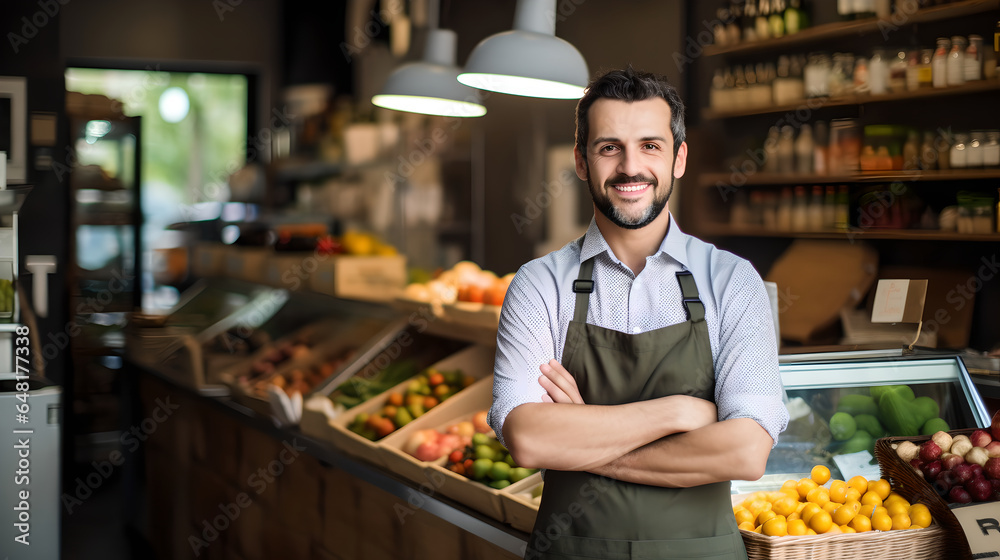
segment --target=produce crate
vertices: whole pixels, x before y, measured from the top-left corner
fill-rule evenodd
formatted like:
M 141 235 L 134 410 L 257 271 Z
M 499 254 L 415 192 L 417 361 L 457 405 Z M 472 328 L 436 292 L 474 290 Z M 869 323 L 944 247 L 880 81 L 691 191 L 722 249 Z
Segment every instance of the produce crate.
M 442 306 L 443 310 L 443 317 L 445 321 L 478 327 L 485 327 L 494 329 L 498 327 L 501 308 L 500 306 L 490 305 L 479 303 L 459 301 L 451 304 L 445 304 Z
M 447 400 L 424 415 L 384 438 L 380 447 L 384 454 L 384 463 L 386 467 L 410 481 L 423 484 L 427 479 L 427 471 L 431 464 L 446 465 L 447 456 L 432 462 L 421 461 L 403 450 L 410 437 L 420 430 L 429 429 L 441 430 L 455 423 L 471 419 L 476 412 L 489 408 L 492 398 L 492 387 L 493 377 L 491 373 L 457 395 Z M 492 371 L 494 349 L 481 346 L 475 346 L 467 350 L 469 361 L 476 363 L 469 368 L 475 367 L 477 371 Z
M 875 451 L 883 478 L 889 480 L 894 490 L 912 502 L 917 501 L 927 504 L 936 522 L 940 523 L 947 533 L 942 538 L 947 541 L 950 557 L 955 558 L 971 559 L 972 555 L 961 525 L 946 500 L 925 479 L 914 472 L 912 466 L 903 462 L 891 446 L 907 440 L 917 445 L 929 440 L 931 436 L 916 436 L 914 437 L 890 437 L 877 440 Z M 977 428 L 948 431 L 952 436 L 962 434 L 969 436 Z
M 938 523 L 936 513 L 934 521 L 928 528 L 887 531 L 870 531 L 859 533 L 772 537 L 750 531 L 740 530 L 747 552 L 748 560 L 805 560 L 835 558 L 861 558 L 927 560 L 938 560 L 955 558 L 949 542 L 950 531 Z M 736 494 L 731 497 L 733 505 L 742 502 L 749 494 Z
M 313 291 L 343 298 L 385 302 L 391 301 L 401 293 L 407 283 L 406 260 L 403 255 L 387 256 L 360 256 L 338 255 L 317 261 L 316 269 L 309 275 L 309 286 Z
M 389 334 L 360 357 L 325 386 L 315 391 L 304 407 L 301 429 L 308 434 L 328 441 L 345 452 L 382 466 L 384 454 L 379 451 L 377 444 L 349 430 L 348 426 L 357 414 L 364 412 L 370 413 L 379 410 L 392 392 L 403 391 L 414 375 L 433 365 L 446 369 L 454 367 L 449 357 L 456 354 L 466 344 L 415 332 L 411 326 Z M 385 365 L 379 367 L 378 362 L 398 363 L 409 359 L 416 370 L 407 379 L 360 404 L 339 413 L 328 397 L 342 384 L 354 377 L 366 378 L 373 372 L 384 371 Z M 491 373 L 492 369 L 482 372 L 466 371 L 475 377 L 482 377 Z
M 289 359 L 268 376 L 259 378 L 260 381 L 267 381 L 279 375 L 283 375 L 295 369 L 305 369 L 317 367 L 326 362 L 353 352 L 356 356 L 368 341 L 386 327 L 384 323 L 373 319 L 360 320 L 352 319 L 324 321 L 316 326 L 309 325 L 303 329 L 313 328 L 320 337 L 312 346 L 308 355 L 301 359 Z M 234 400 L 262 414 L 274 415 L 273 404 L 269 399 L 259 396 L 249 383 L 241 381 L 233 374 L 244 370 L 253 359 L 249 362 L 245 362 L 225 374 L 225 381 L 231 388 Z M 335 375 L 350 365 L 353 356 L 347 358 L 344 362 L 332 375 Z M 302 396 L 306 399 L 312 391 Z M 257 352 L 266 351 L 267 346 Z
M 533 530 L 539 507 L 532 499 L 530 492 L 543 483 L 540 471 L 509 486 L 501 491 L 501 498 L 504 510 L 504 521 L 516 529 L 529 533 Z

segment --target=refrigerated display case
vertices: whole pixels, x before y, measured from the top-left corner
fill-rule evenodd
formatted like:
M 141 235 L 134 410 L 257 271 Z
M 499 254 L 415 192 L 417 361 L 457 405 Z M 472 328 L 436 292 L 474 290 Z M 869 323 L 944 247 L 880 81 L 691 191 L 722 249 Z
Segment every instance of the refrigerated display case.
M 961 359 L 957 356 L 915 355 L 885 358 L 865 357 L 846 357 L 831 352 L 825 359 L 782 363 L 780 367 L 789 413 L 789 423 L 770 455 L 764 477 L 754 482 L 733 481 L 733 493 L 779 488 L 785 480 L 808 477 L 812 467 L 820 463 L 830 468 L 833 478 L 848 479 L 857 474 L 878 478 L 879 468 L 874 459 L 874 444 L 879 437 L 919 435 L 929 431 L 989 426 L 990 417 Z

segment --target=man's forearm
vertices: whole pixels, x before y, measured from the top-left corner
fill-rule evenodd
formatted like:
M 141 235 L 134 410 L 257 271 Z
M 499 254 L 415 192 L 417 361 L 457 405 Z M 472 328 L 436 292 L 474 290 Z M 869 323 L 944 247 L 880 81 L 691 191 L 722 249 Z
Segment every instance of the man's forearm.
M 756 480 L 763 476 L 766 463 L 773 441 L 769 434 L 753 419 L 741 418 L 719 422 L 685 433 L 680 433 L 651 442 L 603 465 L 589 470 L 593 473 L 624 481 L 663 487 L 688 487 L 730 480 Z
M 671 434 L 698 428 L 716 420 L 715 404 L 699 399 L 679 395 L 650 400 L 611 406 L 576 404 L 528 403 L 518 406 L 508 414 L 503 426 L 504 439 L 512 455 L 519 465 L 534 468 L 549 468 L 559 470 L 589 470 L 608 463 L 634 450 Z

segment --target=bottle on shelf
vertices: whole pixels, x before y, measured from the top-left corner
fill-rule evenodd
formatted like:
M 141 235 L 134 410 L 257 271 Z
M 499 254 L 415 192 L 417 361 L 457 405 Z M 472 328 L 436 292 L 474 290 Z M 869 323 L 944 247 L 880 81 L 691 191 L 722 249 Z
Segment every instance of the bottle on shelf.
M 946 66 L 946 77 L 948 86 L 962 85 L 964 82 L 964 64 L 966 40 L 961 36 L 953 36 L 951 39 L 951 49 L 948 55 Z
M 795 34 L 809 26 L 809 19 L 802 6 L 801 0 L 789 0 L 784 12 L 784 25 L 786 34 Z
M 792 174 L 795 170 L 795 157 L 794 134 L 794 128 L 789 125 L 786 125 L 781 128 L 780 137 L 777 148 L 778 172 L 785 174 Z
M 809 227 L 808 195 L 804 186 L 799 185 L 794 187 L 794 196 L 791 219 L 792 231 L 800 232 L 807 231 Z
M 932 62 L 934 54 L 934 49 L 921 49 L 917 73 L 918 89 L 928 89 L 933 87 L 933 79 Z
M 774 38 L 780 38 L 786 34 L 784 15 L 786 4 L 785 0 L 771 0 L 771 11 L 768 19 L 769 33 L 769 37 Z
M 791 187 L 785 187 L 782 190 L 778 204 L 776 215 L 776 225 L 775 229 L 779 231 L 792 231 L 792 225 L 793 195 Z
M 896 93 L 907 91 L 907 70 L 908 66 L 907 51 L 901 47 L 890 51 L 889 69 L 888 80 L 889 92 Z
M 820 97 L 824 97 L 830 95 L 829 84 L 830 75 L 832 68 L 831 58 L 828 54 L 820 52 L 809 53 L 808 61 L 803 72 L 805 92 L 806 96 L 811 98 Z
M 869 85 L 868 90 L 873 95 L 882 95 L 887 92 L 889 79 L 889 67 L 885 48 L 875 48 L 869 63 L 869 76 L 868 81 Z
M 836 229 L 836 220 L 837 208 L 836 189 L 832 184 L 825 187 L 825 195 L 823 205 L 823 229 L 828 230 L 832 230 Z
M 757 35 L 756 29 L 757 7 L 756 0 L 745 0 L 743 4 L 742 15 L 742 40 L 745 42 L 753 42 L 759 39 Z
M 742 39 L 741 35 L 742 33 L 741 25 L 742 13 L 742 3 L 736 1 L 731 2 L 727 10 L 729 19 L 724 21 L 726 22 L 725 27 L 726 40 L 727 44 L 734 45 L 738 44 Z
M 869 91 L 869 63 L 867 58 L 861 56 L 856 58 L 854 70 L 852 76 L 852 88 L 855 93 L 865 93 Z
M 825 121 L 818 121 L 815 123 L 814 140 L 813 172 L 818 175 L 825 175 L 829 173 L 828 158 L 828 150 L 829 134 L 827 125 Z
M 745 228 L 749 223 L 749 204 L 747 198 L 746 191 L 741 189 L 735 194 L 730 214 L 730 225 L 735 228 Z
M 933 170 L 937 168 L 937 151 L 934 145 L 934 136 L 932 132 L 928 131 L 924 133 L 924 135 L 920 150 L 920 164 L 922 170 Z
M 994 129 L 984 131 L 983 156 L 983 166 L 989 168 L 996 168 L 1000 167 L 1000 131 Z
M 936 46 L 932 61 L 932 83 L 934 88 L 943 88 L 948 86 L 948 74 L 947 70 L 948 62 L 948 55 L 951 43 L 948 38 L 941 37 L 936 40 Z
M 807 214 L 807 226 L 809 231 L 822 231 L 824 228 L 823 222 L 824 214 L 824 199 L 822 186 L 814 185 L 812 188 L 811 196 L 809 200 Z
M 778 229 L 777 224 L 778 200 L 776 192 L 770 190 L 762 194 L 761 224 L 765 229 L 773 231 Z
M 906 141 L 904 144 L 902 152 L 903 156 L 903 169 L 908 170 L 920 169 L 920 140 L 916 130 L 909 130 Z
M 725 82 L 725 78 L 722 69 L 716 69 L 712 81 L 709 93 L 709 106 L 715 109 L 725 107 L 729 105 L 726 101 L 727 90 Z
M 777 66 L 775 70 L 775 76 L 772 82 L 772 98 L 774 103 L 779 105 L 793 103 L 804 99 L 804 86 L 799 67 L 793 64 L 794 57 L 782 55 L 778 59 Z M 797 74 L 793 73 L 796 69 L 800 72 Z
M 850 225 L 849 220 L 849 196 L 848 187 L 844 185 L 839 186 L 836 202 L 836 208 L 835 227 L 837 230 L 844 231 L 848 230 Z
M 982 79 L 982 69 L 983 59 L 982 54 L 983 44 L 983 40 L 981 36 L 972 34 L 968 38 L 968 45 L 965 51 L 964 68 L 964 81 L 967 82 L 977 81 Z
M 731 16 L 728 7 L 724 6 L 716 9 L 716 23 L 712 26 L 713 38 L 713 42 L 715 46 L 724 47 L 730 45 L 726 22 L 729 21 Z
M 972 168 L 979 168 L 983 167 L 984 160 L 983 153 L 985 138 L 985 130 L 973 130 L 970 133 L 966 151 L 967 153 L 967 167 Z
M 803 124 L 795 141 L 794 149 L 795 153 L 795 172 L 799 174 L 810 174 L 814 173 L 814 163 L 815 145 L 811 126 L 808 124 Z
M 769 17 L 771 13 L 770 0 L 759 0 L 757 7 L 755 23 L 755 32 L 758 40 L 765 40 L 770 37 L 769 28 Z
M 771 173 L 777 173 L 779 165 L 778 160 L 778 145 L 780 141 L 780 132 L 777 126 L 772 126 L 769 130 L 764 145 L 765 158 L 764 171 Z

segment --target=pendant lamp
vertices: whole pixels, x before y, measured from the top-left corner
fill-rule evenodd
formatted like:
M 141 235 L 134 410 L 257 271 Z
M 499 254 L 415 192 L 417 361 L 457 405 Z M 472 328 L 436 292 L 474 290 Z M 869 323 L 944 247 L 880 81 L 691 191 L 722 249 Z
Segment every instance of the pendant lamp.
M 478 91 L 459 83 L 456 79 L 460 71 L 456 64 L 456 47 L 457 37 L 454 31 L 443 29 L 429 29 L 422 61 L 402 65 L 391 73 L 380 93 L 372 97 L 372 104 L 384 108 L 409 112 L 452 117 L 477 117 L 486 114 L 486 108 L 481 103 Z
M 518 0 L 515 13 L 514 29 L 491 36 L 480 42 L 471 53 L 463 71 L 458 77 L 458 81 L 466 85 L 481 89 L 522 96 L 558 99 L 574 99 L 582 97 L 589 78 L 587 65 L 582 55 L 569 43 L 555 36 L 556 0 Z

